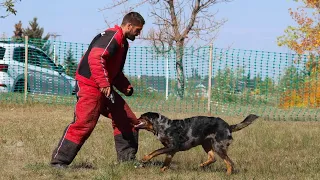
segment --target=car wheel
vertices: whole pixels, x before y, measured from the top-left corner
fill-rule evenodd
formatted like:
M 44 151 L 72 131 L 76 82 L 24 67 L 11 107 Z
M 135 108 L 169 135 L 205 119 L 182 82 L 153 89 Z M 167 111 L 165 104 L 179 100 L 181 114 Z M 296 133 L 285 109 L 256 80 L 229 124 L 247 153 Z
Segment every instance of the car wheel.
M 23 93 L 24 91 L 24 81 L 25 80 L 21 79 L 16 82 L 18 83 L 16 83 L 14 88 L 14 92 Z M 27 87 L 27 88 L 29 92 L 29 87 Z

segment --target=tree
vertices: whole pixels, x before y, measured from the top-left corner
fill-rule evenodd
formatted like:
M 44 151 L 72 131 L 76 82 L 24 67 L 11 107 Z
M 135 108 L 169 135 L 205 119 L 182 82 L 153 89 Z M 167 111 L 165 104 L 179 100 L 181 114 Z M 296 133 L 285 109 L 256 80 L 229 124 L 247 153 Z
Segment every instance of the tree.
M 17 11 L 15 8 L 15 3 L 18 1 L 16 0 L 5 0 L 1 2 L 0 5 L 0 9 L 4 8 L 6 10 L 7 14 L 5 15 L 0 15 L 0 18 L 4 18 L 10 15 L 11 14 L 12 14 L 16 15 Z M 18 0 L 20 1 L 22 0 Z
M 22 22 L 20 20 L 19 23 L 15 24 L 15 31 L 12 32 L 14 32 L 14 36 L 12 37 L 17 38 L 22 38 L 23 30 L 22 26 Z
M 44 28 L 39 27 L 39 25 L 37 21 L 37 17 L 33 17 L 35 18 L 31 21 L 29 21 L 29 27 L 23 30 L 23 34 L 24 36 L 28 36 L 31 41 L 31 43 L 35 43 L 33 44 L 40 48 L 43 48 L 44 45 L 50 37 L 50 35 L 48 34 L 43 37 L 42 37 L 44 32 Z
M 133 9 L 143 5 L 149 5 L 148 7 L 152 8 L 150 15 L 153 19 L 154 28 L 151 28 L 146 36 L 142 35 L 140 39 L 149 40 L 158 53 L 164 53 L 174 51 L 176 58 L 176 66 L 177 78 L 178 94 L 180 98 L 184 98 L 185 79 L 183 62 L 184 48 L 188 43 L 199 46 L 209 44 L 215 39 L 217 31 L 227 20 L 216 20 L 215 18 L 216 12 L 211 8 L 218 3 L 232 1 L 230 0 L 183 0 L 166 0 L 162 1 L 158 0 L 140 0 L 139 2 L 129 5 L 129 11 L 133 10 Z M 114 5 L 101 9 L 104 10 L 113 8 L 128 4 L 129 0 L 114 0 Z
M 299 69 L 293 65 L 286 68 L 285 72 L 281 78 L 279 82 L 279 87 L 280 91 L 284 92 L 289 89 L 292 90 L 298 90 L 302 87 L 304 82 L 305 76 L 302 71 L 299 71 Z
M 47 53 L 47 55 L 51 56 L 50 48 L 51 44 L 47 41 L 50 37 L 50 35 L 48 34 L 43 37 L 44 29 L 44 28 L 39 27 L 39 25 L 37 21 L 37 17 L 33 17 L 35 18 L 33 20 L 29 22 L 29 27 L 23 30 L 23 36 L 28 36 L 30 40 L 28 41 L 32 44 L 43 50 L 43 51 Z
M 307 56 L 305 63 L 305 68 L 303 73 L 305 73 L 302 86 L 299 85 L 298 89 L 292 89 L 284 92 L 282 97 L 280 106 L 285 108 L 294 106 L 307 107 L 320 107 L 320 87 L 319 89 L 320 84 L 318 79 L 320 78 L 320 62 L 319 58 L 320 52 L 320 25 L 319 21 L 320 13 L 320 0 L 294 0 L 299 1 L 304 3 L 304 6 L 299 7 L 295 10 L 289 9 L 290 14 L 297 24 L 297 26 L 288 26 L 283 36 L 278 37 L 278 44 L 281 46 L 286 46 L 293 50 L 299 54 L 298 58 L 299 62 L 302 58 Z
M 64 61 L 64 66 L 66 74 L 72 77 L 76 77 L 75 76 L 77 65 L 75 58 L 73 57 L 73 53 L 71 49 L 70 48 L 67 52 L 66 57 Z
M 309 53 L 312 55 L 316 54 L 320 54 L 320 25 L 319 21 L 320 9 L 320 0 L 294 0 L 297 1 L 302 1 L 305 5 L 301 7 L 298 7 L 296 11 L 289 9 L 290 14 L 297 24 L 297 26 L 288 26 L 283 36 L 278 37 L 278 46 L 286 46 L 293 50 L 299 54 Z M 305 11 L 310 11 L 308 12 Z
M 200 74 L 199 73 L 197 68 L 191 68 L 192 72 L 190 77 L 187 78 L 187 81 L 185 89 L 186 93 L 193 94 L 194 94 L 196 86 L 200 84 L 202 84 L 202 80 L 203 80 Z
M 234 70 L 229 67 L 225 67 L 224 69 L 219 69 L 213 79 L 214 79 L 214 86 L 213 84 L 214 89 L 218 89 L 218 91 L 223 92 L 229 93 L 234 92 L 235 82 L 235 74 Z
M 23 30 L 22 23 L 20 20 L 18 24 L 17 22 L 14 27 L 16 29 L 13 31 L 14 35 L 12 37 L 12 41 L 17 42 L 23 42 Z
M 43 37 L 44 29 L 45 28 L 40 28 L 36 17 L 31 21 L 29 21 L 29 27 L 23 29 L 22 22 L 20 21 L 14 25 L 15 30 L 13 31 L 14 35 L 12 37 L 12 41 L 15 42 L 24 42 L 24 36 L 28 36 L 29 38 L 29 43 L 43 50 L 49 57 L 53 57 L 53 53 L 51 49 L 50 50 L 51 44 L 48 40 L 50 37 L 50 33 Z
M 265 79 L 260 81 L 256 86 L 256 91 L 260 92 L 258 93 L 260 94 L 269 95 L 273 94 L 275 88 L 275 84 L 273 79 L 267 76 Z

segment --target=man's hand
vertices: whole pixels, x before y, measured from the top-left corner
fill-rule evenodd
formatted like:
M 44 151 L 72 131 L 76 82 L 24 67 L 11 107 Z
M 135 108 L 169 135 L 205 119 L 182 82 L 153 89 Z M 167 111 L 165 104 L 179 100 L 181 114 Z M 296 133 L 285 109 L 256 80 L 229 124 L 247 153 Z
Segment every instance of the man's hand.
M 101 88 L 99 89 L 101 93 L 105 94 L 106 97 L 109 97 L 111 92 L 111 88 L 109 87 L 103 87 L 105 88 Z
M 131 87 L 132 88 L 128 88 L 125 94 L 127 96 L 131 96 L 133 93 L 133 88 Z

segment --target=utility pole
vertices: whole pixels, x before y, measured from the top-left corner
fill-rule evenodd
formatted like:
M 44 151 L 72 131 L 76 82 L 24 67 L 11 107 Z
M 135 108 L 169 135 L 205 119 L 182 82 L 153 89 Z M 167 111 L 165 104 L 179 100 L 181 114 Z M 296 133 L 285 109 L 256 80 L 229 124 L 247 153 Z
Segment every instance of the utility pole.
M 52 33 L 49 33 L 49 35 L 53 37 L 54 42 L 54 46 L 53 44 L 54 48 L 53 51 L 54 49 L 53 55 L 54 63 L 57 64 L 56 61 L 56 45 L 55 47 L 56 37 L 62 36 L 60 35 L 55 32 Z

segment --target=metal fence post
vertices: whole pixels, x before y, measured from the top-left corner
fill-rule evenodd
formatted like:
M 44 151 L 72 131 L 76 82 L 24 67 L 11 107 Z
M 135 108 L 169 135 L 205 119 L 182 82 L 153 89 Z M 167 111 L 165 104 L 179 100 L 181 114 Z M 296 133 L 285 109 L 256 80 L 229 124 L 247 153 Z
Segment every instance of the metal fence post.
M 212 80 L 212 67 L 213 61 L 212 63 L 213 59 L 213 44 L 210 44 L 209 55 L 209 64 L 208 79 L 208 102 L 207 106 L 208 114 L 211 115 L 211 96 Z
M 25 36 L 25 60 L 24 75 L 24 101 L 26 104 L 27 100 L 27 94 L 28 92 L 27 93 L 28 88 L 27 90 L 28 80 L 28 36 Z

